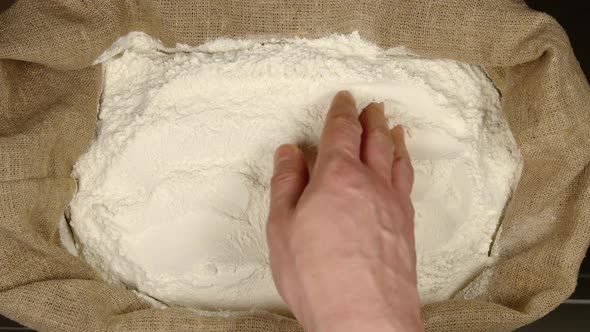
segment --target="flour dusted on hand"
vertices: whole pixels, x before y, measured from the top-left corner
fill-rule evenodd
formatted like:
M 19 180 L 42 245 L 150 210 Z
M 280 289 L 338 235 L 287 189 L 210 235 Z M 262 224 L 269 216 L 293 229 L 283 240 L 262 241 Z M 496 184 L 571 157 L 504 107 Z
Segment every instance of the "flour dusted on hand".
M 317 143 L 331 98 L 340 89 L 349 89 L 356 98 L 359 109 L 373 101 L 383 101 L 390 124 L 403 124 L 409 133 L 408 146 L 415 166 L 415 186 L 412 196 L 416 209 L 415 230 L 417 244 L 419 291 L 422 304 L 447 299 L 495 260 L 487 256 L 504 206 L 520 174 L 521 159 L 507 125 L 501 117 L 499 95 L 480 67 L 448 60 L 419 58 L 399 49 L 383 50 L 361 39 L 358 34 L 329 36 L 321 39 L 218 40 L 193 48 L 179 44 L 178 49 L 166 49 L 142 33 L 132 33 L 117 42 L 97 60 L 104 63 L 104 88 L 99 111 L 95 141 L 74 167 L 73 175 L 78 181 L 78 191 L 70 205 L 71 224 L 83 258 L 110 280 L 124 284 L 165 303 L 207 309 L 267 309 L 281 312 L 288 310 L 275 289 L 270 272 L 264 231 L 269 204 L 269 187 L 274 149 L 282 143 L 298 143 L 312 150 Z

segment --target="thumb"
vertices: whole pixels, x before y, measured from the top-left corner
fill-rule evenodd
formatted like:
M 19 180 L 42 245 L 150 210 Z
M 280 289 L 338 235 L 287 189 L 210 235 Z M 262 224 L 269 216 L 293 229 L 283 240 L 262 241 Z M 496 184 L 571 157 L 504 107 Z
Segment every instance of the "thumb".
M 308 172 L 306 163 L 302 152 L 294 145 L 281 145 L 276 151 L 274 157 L 274 173 L 271 181 L 270 208 L 270 212 L 269 219 L 280 218 L 285 217 L 296 205 L 308 181 Z

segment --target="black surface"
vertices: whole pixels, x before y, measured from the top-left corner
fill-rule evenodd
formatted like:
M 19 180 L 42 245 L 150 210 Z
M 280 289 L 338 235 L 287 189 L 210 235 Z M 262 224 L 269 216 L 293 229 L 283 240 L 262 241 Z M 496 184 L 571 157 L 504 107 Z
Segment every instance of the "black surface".
M 0 316 L 0 327 L 20 327 L 21 325 L 6 318 L 2 316 Z
M 538 320 L 531 324 L 517 330 L 517 332 L 552 332 L 556 331 L 563 332 L 575 332 L 590 331 L 590 303 L 585 304 L 575 303 L 564 303 L 555 310 L 546 316 Z
M 33 330 L 23 327 L 19 324 L 8 319 L 0 315 L 0 332 L 11 331 L 21 331 L 19 332 L 26 331 L 33 331 Z
M 588 20 L 590 13 L 590 1 L 586 0 L 529 0 L 525 2 L 532 8 L 536 10 L 546 12 L 555 18 L 567 32 L 569 38 L 575 53 L 588 80 L 590 80 L 590 47 L 590 21 Z
M 554 17 L 566 30 L 575 53 L 585 73 L 586 77 L 590 78 L 590 26 L 588 18 L 590 14 L 590 1 L 546 0 L 527 0 L 527 4 L 534 9 L 546 12 Z M 563 332 L 590 331 L 590 258 L 588 254 L 580 269 L 580 273 L 576 290 L 572 296 L 573 303 L 564 303 L 551 313 L 532 324 L 518 330 L 520 332 L 531 332 L 558 331 Z M 0 332 L 7 331 L 33 331 L 22 326 L 0 315 Z M 10 6 L 14 1 L 0 0 L 0 11 L 4 10 Z
M 586 256 L 586 258 L 583 262 L 580 268 L 580 274 L 583 275 L 587 275 L 590 279 L 590 250 L 589 250 Z M 586 77 L 590 79 L 590 76 L 588 76 Z
M 6 10 L 13 5 L 16 1 L 17 0 L 0 0 L 0 12 L 2 12 Z

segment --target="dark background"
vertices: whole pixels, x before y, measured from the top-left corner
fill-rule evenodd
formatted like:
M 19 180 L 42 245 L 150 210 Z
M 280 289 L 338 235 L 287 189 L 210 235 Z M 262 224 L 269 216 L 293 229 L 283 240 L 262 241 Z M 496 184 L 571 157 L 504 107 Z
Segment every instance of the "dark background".
M 527 4 L 533 9 L 546 12 L 554 17 L 566 30 L 575 53 L 587 78 L 590 79 L 590 26 L 589 22 L 590 16 L 590 1 L 586 0 L 575 1 L 571 0 L 526 0 Z M 530 325 L 518 330 L 520 332 L 534 332 L 557 331 L 561 332 L 590 331 L 590 261 L 588 254 L 581 267 L 577 287 L 573 295 L 554 311 Z M 0 331 L 33 331 L 17 324 L 0 315 Z M 9 7 L 14 1 L 0 0 L 0 11 Z

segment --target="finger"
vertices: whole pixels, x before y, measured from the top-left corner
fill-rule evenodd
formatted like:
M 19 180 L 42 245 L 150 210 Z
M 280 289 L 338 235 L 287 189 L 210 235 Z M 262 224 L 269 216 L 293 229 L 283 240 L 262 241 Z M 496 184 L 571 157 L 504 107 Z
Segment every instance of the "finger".
M 361 113 L 359 120 L 363 128 L 360 157 L 364 164 L 370 169 L 376 173 L 389 183 L 391 181 L 392 169 L 392 165 L 394 157 L 394 147 L 391 136 L 384 113 L 384 107 L 383 103 L 370 103 Z
M 359 158 L 362 128 L 358 120 L 358 114 L 353 96 L 347 91 L 341 91 L 336 94 L 333 100 L 328 113 L 318 148 L 318 163 L 320 164 L 327 158 L 332 158 L 336 156 L 351 157 L 355 159 Z
M 308 181 L 308 172 L 305 160 L 302 152 L 294 145 L 282 145 L 275 151 L 274 162 L 274 172 L 271 182 L 269 224 L 272 220 L 282 220 L 287 217 L 295 207 Z
M 405 137 L 403 127 L 400 125 L 396 125 L 391 131 L 391 135 L 394 146 L 393 162 L 391 179 L 393 187 L 403 194 L 410 195 L 414 180 L 414 171 L 411 162 L 410 156 L 405 143 Z

